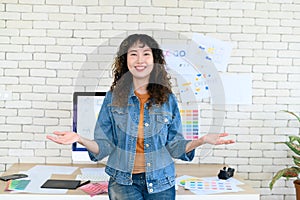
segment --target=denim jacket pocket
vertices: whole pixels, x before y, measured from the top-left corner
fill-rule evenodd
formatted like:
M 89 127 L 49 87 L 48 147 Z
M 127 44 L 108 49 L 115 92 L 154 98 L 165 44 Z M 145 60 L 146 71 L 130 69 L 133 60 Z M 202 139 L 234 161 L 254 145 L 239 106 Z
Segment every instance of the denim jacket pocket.
M 156 122 L 154 126 L 154 132 L 157 133 L 164 132 L 168 130 L 168 126 L 171 122 L 172 119 L 170 115 L 164 114 L 156 114 L 155 117 L 155 122 Z
M 115 125 L 120 129 L 122 130 L 120 131 L 126 132 L 128 127 L 127 128 L 128 124 L 128 108 L 124 107 L 126 108 L 120 107 L 122 108 L 118 107 L 113 107 L 112 110 L 112 114 L 115 121 Z

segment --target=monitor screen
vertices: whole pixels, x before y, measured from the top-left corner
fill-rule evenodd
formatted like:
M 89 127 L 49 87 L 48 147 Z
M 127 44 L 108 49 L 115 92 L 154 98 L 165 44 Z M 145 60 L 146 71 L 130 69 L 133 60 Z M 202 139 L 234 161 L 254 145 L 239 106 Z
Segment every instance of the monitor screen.
M 105 92 L 75 92 L 73 95 L 73 131 L 88 139 L 94 139 L 94 131 L 97 119 L 106 94 Z M 72 148 L 73 151 L 87 151 L 86 148 L 78 143 L 73 143 Z

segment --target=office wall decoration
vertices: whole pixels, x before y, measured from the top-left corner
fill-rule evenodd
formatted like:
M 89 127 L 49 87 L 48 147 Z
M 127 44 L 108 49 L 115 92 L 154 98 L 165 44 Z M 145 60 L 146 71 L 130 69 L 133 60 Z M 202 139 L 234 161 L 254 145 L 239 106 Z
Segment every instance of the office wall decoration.
M 203 51 L 207 53 L 206 59 L 211 60 L 214 64 L 218 71 L 226 72 L 228 63 L 231 53 L 232 49 L 232 45 L 228 42 L 222 41 L 208 36 L 204 36 L 203 34 L 194 33 L 193 36 L 192 40 L 197 44 L 198 44 L 198 48 Z
M 182 132 L 186 140 L 196 140 L 200 138 L 200 112 L 197 106 L 187 105 L 184 104 L 180 106 L 180 112 L 182 120 Z

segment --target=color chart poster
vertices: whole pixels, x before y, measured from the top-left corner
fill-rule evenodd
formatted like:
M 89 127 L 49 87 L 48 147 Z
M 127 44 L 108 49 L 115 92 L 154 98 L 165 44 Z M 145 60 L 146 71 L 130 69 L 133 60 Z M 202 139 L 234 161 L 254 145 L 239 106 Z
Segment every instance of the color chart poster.
M 197 106 L 191 106 L 185 105 L 180 107 L 180 111 L 182 122 L 182 131 L 185 138 L 185 139 L 190 140 L 196 140 L 200 138 L 200 120 L 199 122 L 200 116 L 200 112 Z

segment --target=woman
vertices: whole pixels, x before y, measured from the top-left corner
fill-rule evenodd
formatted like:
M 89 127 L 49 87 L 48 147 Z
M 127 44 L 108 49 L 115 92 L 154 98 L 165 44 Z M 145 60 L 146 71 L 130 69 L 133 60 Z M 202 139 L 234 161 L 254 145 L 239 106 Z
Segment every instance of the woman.
M 94 134 L 94 140 L 85 139 L 75 132 L 54 132 L 55 136 L 47 136 L 48 139 L 61 144 L 70 144 L 76 141 L 88 149 L 90 157 L 94 162 L 108 156 L 106 172 L 110 176 L 109 185 L 109 198 L 113 200 L 126 200 L 133 199 L 137 200 L 150 199 L 170 200 L 175 198 L 175 170 L 173 158 L 189 161 L 193 159 L 196 147 L 206 143 L 219 145 L 232 143 L 235 141 L 222 139 L 226 134 L 208 134 L 197 140 L 191 141 L 185 140 L 181 132 L 181 120 L 176 98 L 171 89 L 170 78 L 165 69 L 165 62 L 163 53 L 158 44 L 152 37 L 142 34 L 134 34 L 127 37 L 121 44 L 113 65 L 114 80 L 110 89 L 106 96 L 97 121 Z

